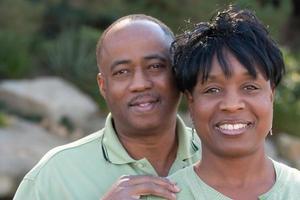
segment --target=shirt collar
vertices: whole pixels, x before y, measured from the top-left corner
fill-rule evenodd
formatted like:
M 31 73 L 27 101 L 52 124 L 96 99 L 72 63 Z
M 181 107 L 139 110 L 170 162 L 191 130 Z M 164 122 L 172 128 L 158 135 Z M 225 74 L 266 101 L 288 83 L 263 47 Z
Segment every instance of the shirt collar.
M 115 164 L 122 164 L 136 162 L 136 160 L 131 157 L 130 156 L 125 149 L 121 143 L 114 129 L 113 125 L 113 121 L 111 113 L 109 113 L 106 120 L 105 125 L 103 139 L 102 144 L 102 148 L 104 148 L 105 152 L 106 159 Z
M 102 147 L 104 155 L 109 162 L 116 164 L 120 164 L 133 163 L 138 161 L 133 159 L 127 152 L 121 143 L 114 129 L 113 124 L 113 120 L 110 112 L 106 120 L 103 138 L 102 139 Z M 176 129 L 179 139 L 179 143 L 176 160 L 185 160 L 191 158 L 195 153 L 199 154 L 198 150 L 200 149 L 200 141 L 196 133 L 193 133 L 190 128 L 186 127 L 182 119 L 177 114 L 176 125 Z
M 200 154 L 198 151 L 201 149 L 200 140 L 198 136 L 194 130 L 186 126 L 185 124 L 179 115 L 177 115 L 176 130 L 178 135 L 179 147 L 178 145 L 177 158 L 175 159 L 182 160 L 186 160 L 192 157 L 196 154 Z

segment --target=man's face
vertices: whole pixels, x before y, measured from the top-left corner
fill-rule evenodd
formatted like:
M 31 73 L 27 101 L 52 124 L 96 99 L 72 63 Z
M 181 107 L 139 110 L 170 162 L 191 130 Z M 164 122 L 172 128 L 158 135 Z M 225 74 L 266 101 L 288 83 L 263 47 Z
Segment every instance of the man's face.
M 108 32 L 104 39 L 100 62 L 101 74 L 98 75 L 98 82 L 100 90 L 106 101 L 114 119 L 116 129 L 124 134 L 138 132 L 142 135 L 165 126 L 170 122 L 174 123 L 178 103 L 180 95 L 175 85 L 171 70 L 169 48 L 171 42 L 157 24 L 147 21 L 141 20 L 117 25 Z

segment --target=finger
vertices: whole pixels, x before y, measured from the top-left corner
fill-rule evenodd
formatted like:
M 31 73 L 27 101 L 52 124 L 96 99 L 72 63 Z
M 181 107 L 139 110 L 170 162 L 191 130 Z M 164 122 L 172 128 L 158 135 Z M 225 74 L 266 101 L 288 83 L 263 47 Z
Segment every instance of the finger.
M 149 183 L 147 182 L 154 183 L 163 187 L 167 187 L 171 190 L 174 190 L 175 193 L 178 189 L 178 188 L 175 183 L 164 177 L 153 176 L 149 175 L 130 175 L 128 176 L 124 176 L 120 178 L 123 179 L 124 182 L 123 183 L 129 186 L 130 185 L 134 185 L 144 183 Z
M 170 190 L 166 187 L 161 187 L 163 186 L 150 182 L 146 183 L 137 184 L 133 186 L 131 186 L 130 191 L 131 194 L 134 195 L 152 195 L 162 197 L 166 199 L 173 200 L 177 199 L 176 198 L 176 196 L 174 192 Z
M 132 198 L 136 199 L 140 199 L 140 196 L 142 195 L 132 195 Z

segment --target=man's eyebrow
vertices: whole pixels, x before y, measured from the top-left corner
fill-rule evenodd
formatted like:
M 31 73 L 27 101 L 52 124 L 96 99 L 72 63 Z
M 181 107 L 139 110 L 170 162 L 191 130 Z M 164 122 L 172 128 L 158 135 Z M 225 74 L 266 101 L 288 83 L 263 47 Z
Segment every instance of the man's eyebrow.
M 158 59 L 164 62 L 167 62 L 168 58 L 167 60 L 167 56 L 158 54 L 150 54 L 152 55 L 148 55 L 142 58 L 146 59 L 144 60 Z M 132 62 L 128 59 L 124 59 L 122 60 L 117 60 L 113 62 L 110 66 L 110 70 L 113 71 L 116 66 L 124 64 L 128 64 Z
M 150 54 L 152 55 L 148 55 L 144 57 L 144 59 L 149 60 L 154 59 L 158 59 L 164 62 L 166 62 L 168 60 L 166 56 L 158 54 Z
M 122 60 L 118 60 L 113 62 L 110 66 L 110 70 L 113 71 L 115 67 L 119 65 L 126 64 L 130 63 L 130 60 L 124 60 L 126 59 Z

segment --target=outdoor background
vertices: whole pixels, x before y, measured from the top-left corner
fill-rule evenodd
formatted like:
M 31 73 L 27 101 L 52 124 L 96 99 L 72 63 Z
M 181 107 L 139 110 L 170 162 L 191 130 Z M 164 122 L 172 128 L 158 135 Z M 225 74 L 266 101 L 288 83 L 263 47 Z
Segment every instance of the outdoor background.
M 100 96 L 96 81 L 97 68 L 95 54 L 96 43 L 103 30 L 110 24 L 118 18 L 128 14 L 141 13 L 153 16 L 164 22 L 177 34 L 196 23 L 202 21 L 207 21 L 216 10 L 221 9 L 226 5 L 233 3 L 243 8 L 253 9 L 259 17 L 269 28 L 270 33 L 283 51 L 286 65 L 286 76 L 276 92 L 276 97 L 273 130 L 273 135 L 270 139 L 270 154 L 283 160 L 292 166 L 300 168 L 300 92 L 300 0 L 239 0 L 235 1 L 219 0 L 0 0 L 0 199 L 10 199 L 22 177 L 41 157 L 50 148 L 82 137 L 103 126 L 105 116 L 108 112 L 104 101 Z M 76 103 L 78 95 L 82 95 L 83 101 L 87 102 L 91 112 L 84 115 L 83 111 L 76 111 L 82 104 Z M 56 109 L 71 106 L 73 101 L 74 105 L 71 109 L 73 113 L 82 116 L 74 117 L 70 113 L 56 114 L 64 109 Z M 66 88 L 77 94 L 68 96 L 68 92 L 55 92 L 59 85 L 67 84 Z M 187 121 L 186 106 L 184 102 L 180 105 L 180 112 Z M 41 131 L 40 136 L 32 135 L 32 130 Z M 51 107 L 59 98 L 66 101 L 58 103 Z M 54 94 L 67 94 L 62 97 Z

